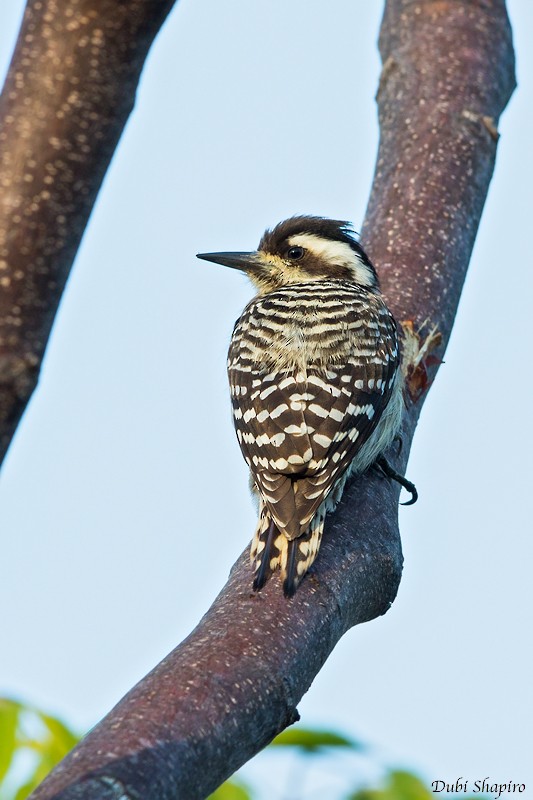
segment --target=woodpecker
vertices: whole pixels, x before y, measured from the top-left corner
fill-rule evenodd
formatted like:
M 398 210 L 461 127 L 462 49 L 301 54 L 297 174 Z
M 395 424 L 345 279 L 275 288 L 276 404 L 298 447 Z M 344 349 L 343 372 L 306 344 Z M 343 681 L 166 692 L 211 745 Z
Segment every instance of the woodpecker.
M 246 272 L 258 292 L 235 324 L 228 355 L 228 373 L 236 434 L 259 500 L 259 517 L 251 549 L 255 590 L 260 590 L 273 572 L 280 568 L 285 596 L 291 597 L 318 554 L 326 515 L 339 502 L 347 478 L 375 466 L 413 492 L 410 502 L 416 502 L 416 488 L 391 468 L 383 454 L 399 432 L 403 405 L 398 328 L 381 294 L 377 273 L 348 222 L 312 216 L 295 216 L 264 232 L 257 251 L 204 253 L 197 257 Z

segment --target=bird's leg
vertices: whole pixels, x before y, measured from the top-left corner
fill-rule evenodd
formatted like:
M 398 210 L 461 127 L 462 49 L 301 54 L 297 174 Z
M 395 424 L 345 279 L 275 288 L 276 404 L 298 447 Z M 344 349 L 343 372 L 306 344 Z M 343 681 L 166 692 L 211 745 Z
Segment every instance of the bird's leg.
M 402 505 L 411 505 L 417 502 L 418 497 L 418 493 L 414 484 L 408 480 L 391 467 L 385 457 L 382 455 L 377 458 L 372 466 L 377 468 L 387 477 L 397 482 L 411 494 L 410 500 L 400 504 Z

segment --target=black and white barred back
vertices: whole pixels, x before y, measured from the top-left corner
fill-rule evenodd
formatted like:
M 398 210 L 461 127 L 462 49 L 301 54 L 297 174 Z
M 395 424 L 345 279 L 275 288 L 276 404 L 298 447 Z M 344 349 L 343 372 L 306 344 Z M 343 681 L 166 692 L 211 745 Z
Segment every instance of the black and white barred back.
M 256 252 L 203 253 L 198 257 L 245 271 L 258 290 L 258 295 L 248 304 L 235 327 L 229 351 L 228 368 L 234 418 L 238 439 L 259 499 L 259 518 L 250 553 L 255 572 L 254 589 L 260 589 L 274 570 L 281 569 L 285 594 L 291 596 L 318 554 L 326 514 L 339 501 L 348 475 L 363 472 L 384 452 L 399 430 L 402 410 L 402 384 L 397 326 L 381 295 L 375 270 L 347 222 L 315 217 L 294 217 L 265 232 Z
M 398 382 L 399 353 L 395 322 L 380 296 L 342 279 L 289 285 L 251 301 L 236 324 L 229 352 L 228 368 L 237 437 L 259 494 L 259 519 L 250 554 L 256 570 L 256 589 L 260 587 L 274 569 L 281 568 L 287 594 L 291 594 L 316 557 L 323 532 L 325 512 L 338 502 L 351 466 L 363 473 L 385 447 L 379 436 L 373 436 Z M 397 404 L 390 410 L 398 414 Z

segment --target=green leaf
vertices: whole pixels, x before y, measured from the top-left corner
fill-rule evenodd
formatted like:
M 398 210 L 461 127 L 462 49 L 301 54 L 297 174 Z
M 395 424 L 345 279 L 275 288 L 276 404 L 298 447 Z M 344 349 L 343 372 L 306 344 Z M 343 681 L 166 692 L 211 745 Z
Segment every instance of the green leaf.
M 228 780 L 217 789 L 213 794 L 209 796 L 208 800 L 252 800 L 252 797 L 247 788 L 242 783 L 238 783 L 234 781 Z
M 296 747 L 307 753 L 312 753 L 327 747 L 343 747 L 359 751 L 363 749 L 362 745 L 356 741 L 330 731 L 306 729 L 307 728 L 291 728 L 284 731 L 273 740 L 270 746 Z
M 30 706 L 22 704 L 0 697 L 0 785 L 8 772 L 14 758 L 18 752 L 32 753 L 31 767 L 25 770 L 25 774 L 21 775 L 17 787 L 13 788 L 10 800 L 25 800 L 42 781 L 55 765 L 68 753 L 80 738 L 61 721 Z M 30 736 L 26 729 L 32 731 Z M 40 723 L 37 727 L 34 722 Z
M 398 798 L 398 800 L 432 800 L 433 794 L 423 781 L 413 774 L 402 770 L 391 771 L 389 778 L 389 786 L 394 798 Z
M 0 701 L 0 784 L 1 784 L 10 767 L 16 751 L 16 738 L 19 716 L 20 706 L 16 702 L 2 698 Z
M 27 782 L 20 786 L 14 796 L 13 800 L 25 800 L 39 784 L 32 778 Z
M 363 788 L 349 795 L 345 800 L 384 800 L 385 796 L 384 790 L 373 789 Z
M 380 788 L 363 788 L 358 790 L 349 796 L 346 800 L 433 800 L 434 796 L 426 784 L 413 774 L 402 770 L 394 770 L 387 773 L 385 784 Z
M 60 760 L 76 745 L 80 738 L 60 720 L 44 713 L 38 712 L 39 718 L 46 727 L 51 735 L 49 738 L 51 749 L 50 755 L 56 758 L 56 762 Z

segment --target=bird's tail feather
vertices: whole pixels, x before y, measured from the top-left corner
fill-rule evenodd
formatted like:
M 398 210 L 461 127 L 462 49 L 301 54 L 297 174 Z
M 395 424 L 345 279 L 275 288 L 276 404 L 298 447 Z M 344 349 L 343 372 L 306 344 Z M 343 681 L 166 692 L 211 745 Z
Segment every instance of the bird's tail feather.
M 289 597 L 294 594 L 299 584 L 316 558 L 320 545 L 324 526 L 325 512 L 321 511 L 317 514 L 306 531 L 298 537 L 291 540 L 284 534 L 279 531 L 271 518 L 265 505 L 261 503 L 258 523 L 251 549 L 251 559 L 255 572 L 253 588 L 258 591 L 262 588 L 272 573 L 277 569 L 281 570 L 284 594 Z

